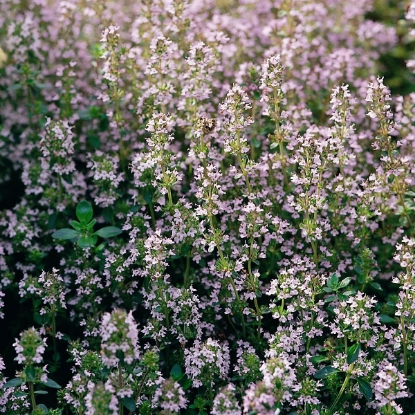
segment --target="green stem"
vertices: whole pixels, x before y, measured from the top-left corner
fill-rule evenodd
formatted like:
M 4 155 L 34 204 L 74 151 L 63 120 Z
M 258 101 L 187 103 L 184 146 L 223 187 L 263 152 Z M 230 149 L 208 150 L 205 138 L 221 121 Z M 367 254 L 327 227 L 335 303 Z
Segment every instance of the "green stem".
M 257 333 L 258 341 L 260 341 L 261 335 L 261 317 L 262 313 L 258 303 L 256 296 L 254 299 L 254 303 L 257 314 Z
M 229 314 L 227 314 L 227 317 L 229 322 L 231 326 L 235 332 L 237 335 L 238 333 L 238 331 L 232 321 Z
M 189 275 L 190 277 L 190 255 L 189 253 L 186 257 L 186 266 L 184 276 L 184 288 L 189 288 L 190 284 Z
M 148 368 L 145 373 L 142 381 L 135 397 L 135 402 L 137 402 L 140 396 L 142 389 L 143 388 L 148 376 L 150 372 L 150 371 Z M 129 415 L 131 415 L 134 413 L 131 411 L 130 410 Z
M 407 341 L 407 334 L 405 326 L 404 316 L 402 314 L 400 319 L 403 342 L 402 340 L 403 347 L 404 359 L 404 373 L 406 377 L 408 373 L 408 360 Z
M 330 408 L 329 411 L 331 414 L 334 411 L 336 406 L 345 390 L 348 385 L 351 375 L 354 365 L 354 363 L 349 366 L 349 369 L 346 375 L 346 377 L 338 394 L 334 402 Z
M 35 410 L 37 407 L 34 391 L 34 386 L 33 382 L 28 382 L 30 394 L 33 410 Z
M 58 175 L 58 200 L 60 204 L 62 202 L 63 188 L 62 179 L 60 175 Z
M 284 309 L 285 304 L 285 300 L 284 297 L 281 301 L 281 304 L 279 308 L 279 312 L 280 316 L 281 316 Z
M 248 174 L 242 163 L 243 163 L 243 161 L 241 156 L 238 152 L 237 159 L 239 164 L 246 183 L 249 194 L 253 193 L 252 192 L 252 187 L 250 183 Z
M 123 382 L 122 367 L 120 361 L 118 364 L 118 384 L 120 391 L 123 387 Z M 119 410 L 119 415 L 123 415 L 123 407 L 122 403 L 120 403 Z
M 315 316 L 314 311 L 311 311 L 310 329 L 310 332 L 313 327 L 315 318 Z M 306 352 L 308 353 L 310 347 L 311 341 L 311 337 L 308 337 L 307 339 L 306 348 Z M 315 296 L 314 292 L 313 291 L 312 298 L 312 302 L 314 306 Z
M 152 224 L 153 229 L 155 226 L 155 222 L 156 222 L 155 218 L 155 214 L 153 204 L 152 202 L 148 204 L 150 212 Z
M 254 242 L 253 238 L 251 238 L 249 251 L 248 270 L 249 278 L 250 278 L 252 282 L 252 286 L 254 287 L 256 286 L 255 281 L 255 277 L 252 272 L 252 264 L 253 246 L 253 242 Z M 255 295 L 254 302 L 254 303 L 257 315 L 257 327 L 258 325 L 257 331 L 258 341 L 260 340 L 261 326 L 261 317 L 262 313 L 260 308 L 258 304 L 257 298 Z
M 313 252 L 313 261 L 317 267 L 319 261 L 318 254 L 318 246 L 316 242 L 314 241 L 312 241 L 311 244 Z
M 412 221 L 409 214 L 405 204 L 405 202 L 402 194 L 400 192 L 399 196 L 399 200 L 403 210 L 403 212 L 405 216 L 406 217 L 410 227 L 412 228 Z
M 240 304 L 241 303 L 239 295 L 236 287 L 234 282 L 232 278 L 229 279 L 232 287 L 235 294 L 236 299 L 238 304 Z M 243 312 L 241 312 L 241 318 L 243 334 L 243 337 L 246 338 L 246 331 L 245 320 Z
M 54 359 L 56 359 L 57 354 L 56 335 L 56 314 L 54 309 L 53 307 L 52 318 L 52 336 L 54 355 Z

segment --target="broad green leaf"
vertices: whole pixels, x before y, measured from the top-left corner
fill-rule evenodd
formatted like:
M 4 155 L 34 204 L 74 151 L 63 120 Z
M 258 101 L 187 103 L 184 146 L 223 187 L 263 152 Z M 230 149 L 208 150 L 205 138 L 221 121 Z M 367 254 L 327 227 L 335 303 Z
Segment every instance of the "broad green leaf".
M 19 386 L 24 383 L 23 379 L 21 378 L 14 378 L 10 380 L 3 385 L 3 388 L 8 388 L 15 387 Z
M 190 378 L 184 377 L 183 377 L 180 383 L 184 391 L 188 390 L 192 385 L 192 380 Z
M 183 377 L 183 373 L 181 368 L 179 364 L 177 362 L 172 368 L 170 372 L 170 376 L 172 377 L 174 381 L 178 381 Z
M 339 372 L 339 370 L 331 366 L 327 366 L 317 371 L 314 375 L 314 377 L 318 379 L 324 379 L 334 373 Z
M 348 349 L 347 358 L 347 363 L 350 364 L 354 363 L 358 358 L 361 348 L 360 343 L 358 343 L 353 345 Z
M 371 386 L 368 382 L 361 378 L 357 378 L 356 380 L 357 380 L 359 387 L 360 392 L 362 393 L 365 398 L 369 401 L 371 400 L 373 396 L 373 392 Z
M 52 237 L 56 239 L 68 240 L 72 239 L 77 238 L 79 237 L 80 233 L 79 231 L 67 228 L 63 228 L 63 229 L 58 230 L 52 234 Z
M 62 388 L 60 385 L 53 380 L 49 378 L 48 378 L 46 382 L 43 382 L 43 385 L 47 386 L 51 388 L 59 389 Z
M 94 234 L 99 236 L 103 238 L 108 238 L 116 236 L 123 232 L 122 231 L 122 230 L 116 227 L 112 226 L 108 226 L 100 229 L 94 233 Z
M 392 317 L 385 314 L 382 314 L 378 317 L 380 317 L 380 321 L 385 324 L 392 323 L 393 323 L 397 320 L 396 319 Z
M 79 221 L 83 224 L 89 223 L 93 216 L 93 211 L 92 207 L 90 203 L 84 200 L 79 203 L 78 204 L 76 208 L 76 215 Z
M 120 399 L 122 403 L 130 412 L 134 412 L 136 409 L 136 407 L 134 399 L 131 397 L 125 397 Z

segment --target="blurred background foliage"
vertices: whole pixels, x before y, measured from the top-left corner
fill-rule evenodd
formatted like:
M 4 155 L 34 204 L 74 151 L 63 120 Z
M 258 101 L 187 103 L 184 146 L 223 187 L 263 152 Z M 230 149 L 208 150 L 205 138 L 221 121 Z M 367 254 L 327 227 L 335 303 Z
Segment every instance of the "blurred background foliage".
M 398 45 L 382 57 L 381 61 L 383 73 L 381 75 L 385 77 L 385 83 L 391 90 L 393 94 L 406 95 L 415 91 L 415 77 L 406 66 L 407 61 L 415 56 L 415 39 L 409 36 L 409 30 L 414 28 L 411 24 L 405 20 L 405 13 L 411 2 L 410 0 L 375 0 L 375 6 L 373 12 L 368 14 L 367 18 L 376 21 L 382 22 L 385 24 L 396 28 L 398 37 Z

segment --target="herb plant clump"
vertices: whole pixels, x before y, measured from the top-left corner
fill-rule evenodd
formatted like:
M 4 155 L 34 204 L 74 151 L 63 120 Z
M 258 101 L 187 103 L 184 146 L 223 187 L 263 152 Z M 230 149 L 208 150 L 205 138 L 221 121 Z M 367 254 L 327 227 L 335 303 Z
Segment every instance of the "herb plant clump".
M 410 53 L 415 35 L 415 4 L 397 0 L 390 13 L 399 18 L 394 26 L 374 19 L 387 2 L 368 0 L 150 0 L 70 0 L 2 0 L 0 4 L 0 312 L 4 343 L 0 348 L 0 413 L 24 415 L 127 415 L 139 414 L 290 415 L 411 414 L 415 409 L 415 95 L 411 77 L 415 65 Z M 381 76 L 391 70 L 383 64 L 396 56 L 408 61 L 399 96 L 397 78 Z

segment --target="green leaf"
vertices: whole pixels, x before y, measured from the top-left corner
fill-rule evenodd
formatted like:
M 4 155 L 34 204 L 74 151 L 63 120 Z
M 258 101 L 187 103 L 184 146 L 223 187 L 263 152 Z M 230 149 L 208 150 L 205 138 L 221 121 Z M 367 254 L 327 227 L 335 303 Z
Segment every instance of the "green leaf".
M 261 146 L 261 142 L 257 139 L 255 138 L 254 137 L 251 141 L 252 146 L 256 148 L 259 148 Z
M 363 396 L 369 401 L 371 400 L 373 396 L 373 392 L 371 387 L 369 383 L 363 379 L 361 378 L 356 378 L 357 381 L 359 386 L 359 389 Z
M 172 377 L 174 381 L 178 381 L 184 376 L 182 370 L 181 371 L 181 367 L 177 362 L 172 368 L 170 372 L 170 376 Z
M 49 412 L 48 408 L 43 404 L 39 404 L 38 406 L 37 404 L 37 408 L 41 409 L 45 414 L 48 414 Z
M 154 191 L 150 189 L 146 188 L 144 191 L 143 197 L 145 201 L 147 204 L 151 204 L 153 199 Z
M 24 383 L 23 379 L 21 378 L 14 378 L 10 380 L 3 385 L 3 388 L 8 388 L 15 387 L 19 386 Z
M 37 390 L 39 391 L 34 391 L 34 394 L 44 395 L 48 394 L 48 392 L 43 390 Z
M 68 240 L 72 239 L 77 238 L 79 237 L 80 233 L 79 231 L 67 228 L 63 228 L 54 232 L 52 235 L 53 238 L 57 239 Z
M 181 385 L 184 391 L 188 390 L 192 385 L 192 380 L 190 379 L 191 378 L 183 377 L 180 382 Z
M 351 279 L 352 278 L 348 277 L 346 278 L 341 281 L 340 280 L 339 289 L 340 289 L 344 288 L 350 284 L 351 280 Z
M 355 294 L 355 291 L 354 290 L 350 290 L 343 293 L 343 295 L 347 297 L 351 296 Z
M 382 314 L 378 317 L 380 317 L 380 322 L 385 324 L 394 323 L 395 323 L 396 319 L 392 317 L 385 314 Z
M 324 361 L 328 360 L 327 357 L 319 355 L 318 355 L 311 357 L 310 360 L 313 364 L 318 364 L 323 362 Z
M 358 358 L 361 348 L 360 343 L 358 343 L 353 345 L 348 349 L 347 358 L 347 363 L 350 364 L 354 363 Z
M 332 289 L 334 290 L 338 288 L 339 280 L 339 279 L 338 275 L 334 273 L 328 278 L 327 282 L 327 286 Z
M 317 371 L 314 375 L 314 377 L 318 379 L 324 379 L 334 373 L 339 372 L 339 370 L 331 366 L 327 366 Z
M 84 230 L 84 225 L 83 225 L 77 221 L 76 220 L 72 220 L 69 222 L 72 227 L 77 231 L 81 231 Z
M 123 232 L 122 231 L 122 230 L 116 227 L 112 226 L 108 226 L 100 229 L 93 234 L 96 235 L 97 235 L 103 238 L 108 238 L 116 236 Z
M 87 223 L 92 219 L 93 215 L 93 210 L 91 204 L 85 200 L 84 200 L 79 203 L 78 204 L 76 208 L 76 215 L 79 221 L 83 224 Z
M 42 382 L 44 383 L 42 384 L 51 388 L 60 389 L 62 388 L 59 384 L 52 380 L 53 379 L 48 378 L 46 382 Z
M 134 399 L 131 397 L 125 397 L 120 399 L 122 403 L 130 412 L 134 412 L 136 409 L 136 407 Z
M 28 393 L 22 391 L 18 391 L 14 393 L 13 392 L 13 396 L 18 397 L 28 396 Z
M 33 365 L 31 365 L 31 364 L 27 366 L 24 371 L 26 375 L 28 381 L 33 382 L 35 381 L 36 377 L 36 371 Z
M 79 246 L 84 249 L 94 246 L 97 240 L 97 237 L 87 235 L 84 235 L 80 236 L 77 242 L 78 246 Z
M 280 145 L 276 142 L 273 142 L 272 144 L 271 142 L 270 149 L 273 149 L 279 146 Z
M 326 302 L 324 303 L 329 303 L 334 301 L 338 298 L 337 297 L 336 295 L 329 295 L 331 296 L 327 296 L 324 301 Z
M 383 290 L 380 284 L 376 282 L 371 281 L 370 283 L 369 281 L 369 285 L 373 288 L 378 291 L 383 291 Z
M 95 224 L 97 222 L 96 219 L 92 219 L 89 223 L 85 225 L 85 229 L 88 231 L 92 231 Z
M 365 283 L 366 279 L 365 275 L 363 274 L 358 274 L 357 278 L 357 282 L 362 285 L 363 284 Z

